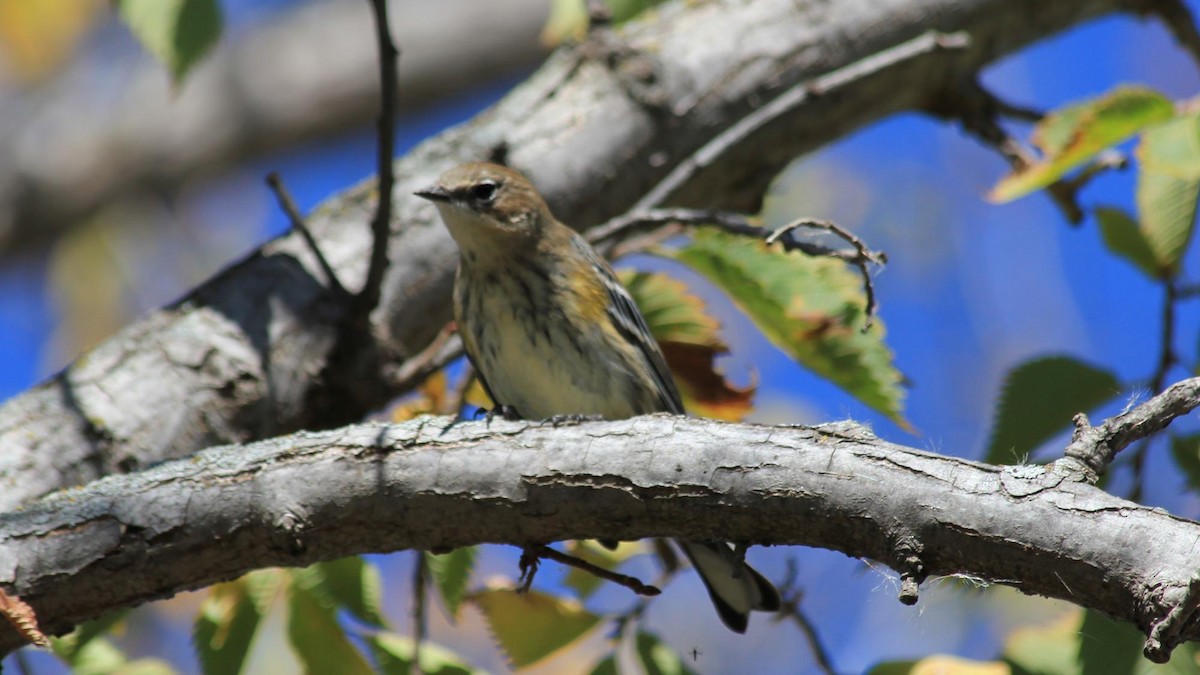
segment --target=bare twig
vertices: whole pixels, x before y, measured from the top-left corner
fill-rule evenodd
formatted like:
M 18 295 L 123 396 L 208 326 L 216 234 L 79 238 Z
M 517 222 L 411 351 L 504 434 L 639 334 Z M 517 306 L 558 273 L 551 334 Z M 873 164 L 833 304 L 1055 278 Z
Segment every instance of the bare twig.
M 384 376 L 392 390 L 398 394 L 409 391 L 421 383 L 430 375 L 462 356 L 463 348 L 461 340 L 452 326 L 447 326 L 425 349 L 403 362 L 400 366 L 385 371 Z
M 589 232 L 587 237 L 603 254 L 616 256 L 615 241 L 655 228 L 668 228 L 675 225 L 710 226 L 731 234 L 761 239 L 768 245 L 778 243 L 787 251 L 799 251 L 809 255 L 835 258 L 857 266 L 862 276 L 866 301 L 864 330 L 869 328 L 877 307 L 873 284 L 867 265 L 886 263 L 886 254 L 869 249 L 862 240 L 843 228 L 827 220 L 800 218 L 772 231 L 765 230 L 757 219 L 740 214 L 717 210 L 672 208 L 633 212 L 613 219 Z M 793 233 L 800 228 L 819 229 L 835 235 L 852 246 L 854 250 L 837 249 L 797 239 Z
M 416 550 L 414 554 L 413 597 L 413 605 L 412 614 L 413 624 L 412 629 L 413 651 L 409 667 L 409 673 L 422 673 L 421 662 L 421 650 L 427 634 L 427 613 L 426 609 L 427 565 L 424 551 Z
M 638 595 L 651 597 L 661 594 L 660 588 L 644 583 L 637 578 L 608 570 L 545 545 L 527 547 L 523 552 L 521 565 L 522 573 L 522 579 L 526 579 L 526 557 L 530 556 L 532 569 L 522 587 L 525 591 L 531 582 L 537 566 L 536 562 L 537 558 L 546 558 L 587 572 L 599 578 L 604 579 L 628 588 Z
M 1149 12 L 1158 16 L 1182 48 L 1189 53 L 1198 66 L 1200 66 L 1200 32 L 1197 28 L 1195 17 L 1183 0 L 1151 0 L 1149 4 Z
M 392 207 L 394 135 L 394 122 L 397 82 L 397 64 L 399 53 L 391 38 L 386 0 L 371 0 L 379 49 L 379 62 L 381 82 L 381 107 L 378 125 L 379 140 L 377 156 L 378 172 L 378 206 L 371 223 L 373 242 L 370 262 L 365 283 L 356 298 L 356 317 L 365 322 L 368 315 L 379 304 L 384 274 L 388 265 L 388 245 Z
M 1028 121 L 1038 120 L 1042 117 L 1035 111 L 1006 102 L 984 87 L 975 79 L 946 88 L 942 95 L 927 106 L 927 111 L 944 119 L 958 120 L 966 131 L 981 142 L 994 148 L 1005 158 L 1013 169 L 1019 171 L 1037 162 L 1034 154 L 1010 135 L 999 123 L 999 116 L 1004 115 Z M 1078 224 L 1084 219 L 1084 213 L 1077 201 L 1078 191 L 1100 170 L 1112 167 L 1110 163 L 1097 162 L 1094 166 L 1090 166 L 1072 181 L 1057 181 L 1046 188 L 1048 194 L 1063 212 L 1069 223 Z
M 701 170 L 710 166 L 720 157 L 762 127 L 790 112 L 813 97 L 833 93 L 845 85 L 860 81 L 869 75 L 899 64 L 942 49 L 960 49 L 967 46 L 969 39 L 965 33 L 945 33 L 930 31 L 915 38 L 890 48 L 875 53 L 863 59 L 788 89 L 764 106 L 753 111 L 713 138 L 680 164 L 631 208 L 630 212 L 645 211 L 663 204 L 681 187 L 688 182 Z
M 802 609 L 800 605 L 803 598 L 803 590 L 797 586 L 798 572 L 798 564 L 795 557 L 788 557 L 787 574 L 784 581 L 779 586 L 781 598 L 781 609 L 774 619 L 776 623 L 785 620 L 791 620 L 801 632 L 805 639 L 820 671 L 828 675 L 836 675 L 837 671 L 829 654 L 820 638 L 812 621 Z
M 282 180 L 281 176 L 276 172 L 270 172 L 266 178 L 266 182 L 273 192 L 281 208 L 288 217 L 294 230 L 298 231 L 316 258 L 331 288 L 338 296 L 349 297 L 349 293 L 341 282 L 336 273 L 319 247 Z
M 1177 362 L 1174 346 L 1176 327 L 1176 305 L 1179 298 L 1178 287 L 1173 278 L 1167 277 L 1163 279 L 1164 293 L 1161 315 L 1161 323 L 1159 360 L 1150 383 L 1150 390 L 1155 392 L 1164 390 L 1170 370 Z M 1130 497 L 1131 501 L 1140 501 L 1144 487 L 1144 473 L 1146 457 L 1150 446 L 1149 438 L 1134 449 L 1132 465 L 1134 482 Z
M 1107 420 L 1099 426 L 1092 427 L 1083 413 L 1076 415 L 1073 437 L 1064 454 L 1066 458 L 1079 462 L 1089 471 L 1088 482 L 1095 482 L 1115 456 L 1119 452 L 1133 442 L 1146 437 L 1166 427 L 1176 418 L 1188 413 L 1200 405 L 1200 378 L 1192 378 L 1176 383 L 1162 393 L 1128 411 Z

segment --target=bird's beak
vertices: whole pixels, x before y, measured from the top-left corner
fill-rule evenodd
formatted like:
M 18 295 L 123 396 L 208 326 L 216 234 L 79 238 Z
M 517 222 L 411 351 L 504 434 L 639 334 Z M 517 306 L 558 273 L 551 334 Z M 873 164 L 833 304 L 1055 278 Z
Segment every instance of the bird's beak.
M 445 202 L 450 201 L 450 193 L 443 187 L 439 185 L 433 185 L 413 192 L 415 195 L 428 200 L 436 202 Z

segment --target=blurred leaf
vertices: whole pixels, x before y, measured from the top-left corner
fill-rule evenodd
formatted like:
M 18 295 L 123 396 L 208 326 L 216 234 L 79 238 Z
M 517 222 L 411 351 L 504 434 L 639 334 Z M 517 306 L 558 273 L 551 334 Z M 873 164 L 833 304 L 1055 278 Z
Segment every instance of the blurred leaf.
M 1200 113 L 1194 112 L 1179 117 L 1149 130 L 1144 134 L 1138 151 L 1140 164 L 1151 170 L 1183 179 L 1194 180 L 1200 179 Z
M 1200 433 L 1186 436 L 1171 436 L 1171 450 L 1176 462 L 1186 477 L 1189 487 L 1193 490 L 1200 490 Z
M 994 187 L 988 198 L 995 202 L 1007 202 L 1050 185 L 1069 171 L 1085 163 L 1099 152 L 1122 142 L 1147 127 L 1170 119 L 1174 114 L 1174 104 L 1159 93 L 1144 87 L 1122 86 L 1098 98 L 1072 105 L 1048 115 L 1034 129 L 1034 142 L 1043 150 L 1044 158 L 1005 177 Z
M 425 560 L 449 616 L 453 619 L 457 617 L 459 607 L 464 595 L 478 552 L 477 547 L 463 547 L 441 555 L 425 553 Z
M 106 639 L 93 639 L 81 645 L 71 656 L 68 662 L 74 675 L 101 675 L 113 672 L 126 663 L 126 657 L 116 646 Z
M 917 660 L 884 662 L 876 665 L 867 671 L 867 675 L 1008 675 L 1012 671 L 1007 663 L 997 661 L 978 661 L 947 655 L 932 655 Z
M 210 588 L 197 616 L 193 629 L 192 642 L 205 675 L 235 675 L 241 672 L 262 616 L 259 607 L 251 597 L 244 579 L 215 585 Z
M 1074 609 L 1049 625 L 1032 626 L 1018 629 L 1009 636 L 1003 652 L 1004 658 L 1013 669 L 1014 674 L 1033 675 L 1076 675 L 1080 672 L 1077 658 L 1079 646 L 1078 630 L 1083 614 L 1082 610 Z
M 180 84 L 187 73 L 219 39 L 221 28 L 221 16 L 217 0 L 116 0 L 118 13 L 145 48 L 159 59 L 169 70 L 175 83 Z
M 104 6 L 101 2 L 82 0 L 0 0 L 0 46 L 7 73 L 11 73 L 25 83 L 41 81 L 62 65 L 73 52 Z
M 993 464 L 1021 462 L 1039 445 L 1070 426 L 1076 413 L 1089 411 L 1120 394 L 1121 385 L 1110 372 L 1067 357 L 1046 357 L 1025 362 L 1010 372 L 1002 388 L 990 440 L 984 461 Z
M 1106 246 L 1110 251 L 1126 259 L 1152 279 L 1159 279 L 1160 269 L 1156 255 L 1135 220 L 1121 209 L 1110 207 L 1097 207 L 1094 211 Z
M 508 589 L 490 588 L 471 595 L 469 599 L 481 609 L 494 638 L 515 668 L 520 668 L 537 662 L 564 648 L 585 638 L 599 623 L 600 617 L 587 611 L 576 601 L 556 597 L 537 591 L 530 591 L 520 594 Z
M 122 609 L 84 623 L 75 628 L 72 632 L 60 638 L 51 638 L 51 648 L 54 653 L 68 663 L 74 665 L 76 654 L 93 640 L 109 633 L 128 616 L 130 609 Z
M 1094 610 L 1085 610 L 1079 634 L 1078 663 L 1082 674 L 1134 673 L 1143 661 L 1142 648 L 1145 638 L 1136 627 L 1127 623 L 1115 621 Z
M 774 344 L 809 369 L 837 384 L 862 402 L 908 428 L 901 412 L 904 393 L 900 385 L 902 378 L 885 343 L 882 322 L 876 317 L 871 329 L 863 333 L 864 308 L 860 277 L 840 261 L 784 252 L 754 240 L 703 229 L 695 233 L 690 243 L 675 251 L 663 252 L 695 269 L 728 294 Z
M 636 653 L 646 675 L 695 675 L 693 671 L 685 665 L 680 655 L 673 649 L 664 643 L 655 635 L 644 632 L 637 632 L 635 643 Z
M 1192 234 L 1200 191 L 1200 174 L 1193 170 L 1193 165 L 1200 165 L 1200 158 L 1194 154 L 1198 144 L 1198 116 L 1190 115 L 1176 119 L 1147 131 L 1138 147 L 1139 168 L 1136 196 L 1142 232 L 1157 261 L 1159 269 L 1174 272 Z
M 346 609 L 360 621 L 373 626 L 382 628 L 387 626 L 381 607 L 382 584 L 378 568 L 360 556 L 351 556 L 334 561 L 317 564 L 324 573 L 325 585 L 330 591 L 338 606 Z
M 620 675 L 615 654 L 611 652 L 596 664 L 590 672 L 590 675 Z
M 415 671 L 426 675 L 482 675 L 485 671 L 470 667 L 461 656 L 441 646 L 427 642 L 421 645 L 420 661 L 419 668 L 414 671 L 410 668 L 413 656 L 413 644 L 412 639 L 389 633 L 380 633 L 364 638 L 373 651 L 381 673 L 385 675 L 409 675 Z
M 541 34 L 541 42 L 548 47 L 554 47 L 568 39 L 578 41 L 584 38 L 589 22 L 585 0 L 552 0 L 550 14 Z M 614 23 L 621 23 L 632 18 L 644 10 L 659 4 L 665 0 L 606 0 L 605 4 L 611 12 Z
M 688 409 L 702 416 L 735 421 L 742 419 L 751 409 L 756 386 L 735 387 L 715 367 L 715 357 L 728 352 L 728 347 L 719 335 L 720 323 L 708 314 L 704 302 L 688 291 L 686 285 L 663 274 L 622 270 L 617 274 L 643 314 L 654 338 L 659 344 Z
M 571 541 L 567 545 L 567 553 L 606 570 L 614 570 L 625 561 L 647 552 L 647 548 L 641 541 L 627 542 L 619 542 L 616 550 L 611 550 L 592 540 Z M 575 591 L 578 597 L 582 600 L 587 598 L 599 588 L 603 580 L 583 570 L 571 566 L 564 578 L 564 584 Z
M 338 673 L 342 675 L 369 675 L 373 672 L 366 660 L 350 642 L 341 626 L 336 619 L 336 608 L 318 593 L 308 589 L 300 582 L 290 585 L 287 630 L 288 638 L 294 652 L 303 665 L 306 673 L 317 675 L 328 673 Z

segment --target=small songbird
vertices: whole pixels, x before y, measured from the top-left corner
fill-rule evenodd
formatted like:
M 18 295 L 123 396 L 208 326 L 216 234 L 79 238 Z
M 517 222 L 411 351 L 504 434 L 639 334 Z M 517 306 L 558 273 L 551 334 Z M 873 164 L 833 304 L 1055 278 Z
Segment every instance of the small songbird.
M 497 407 L 531 421 L 567 416 L 598 416 L 612 420 L 656 412 L 684 413 L 681 399 L 663 356 L 639 310 L 606 263 L 580 235 L 554 218 L 542 197 L 525 177 L 509 168 L 487 163 L 468 163 L 449 170 L 435 184 L 415 194 L 433 202 L 461 252 L 454 290 L 454 314 L 468 355 L 483 386 Z M 778 592 L 768 580 L 738 558 L 727 543 L 677 542 L 698 571 L 723 622 L 735 632 L 745 632 L 751 610 L 776 611 L 781 607 Z

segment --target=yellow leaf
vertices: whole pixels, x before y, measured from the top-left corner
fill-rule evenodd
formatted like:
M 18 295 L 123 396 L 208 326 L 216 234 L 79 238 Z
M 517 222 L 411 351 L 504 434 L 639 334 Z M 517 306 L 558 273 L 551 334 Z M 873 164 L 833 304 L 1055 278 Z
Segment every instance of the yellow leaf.
M 106 5 L 100 0 L 0 0 L 0 48 L 12 71 L 23 81 L 27 83 L 39 81 L 57 69 L 73 52 L 81 37 L 94 21 L 99 12 Z
M 474 594 L 470 598 L 481 610 L 497 643 L 506 654 L 514 667 L 521 668 L 537 662 L 585 638 L 600 621 L 600 617 L 587 611 L 578 602 L 535 591 L 521 593 L 494 586 Z

